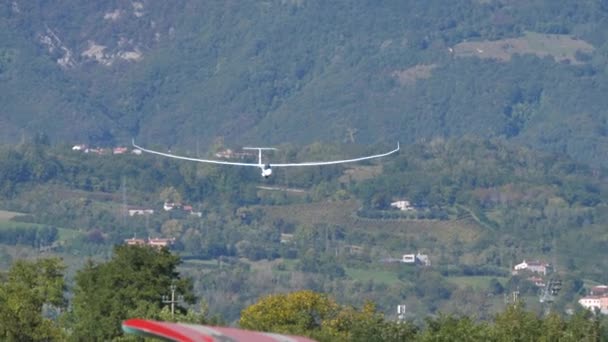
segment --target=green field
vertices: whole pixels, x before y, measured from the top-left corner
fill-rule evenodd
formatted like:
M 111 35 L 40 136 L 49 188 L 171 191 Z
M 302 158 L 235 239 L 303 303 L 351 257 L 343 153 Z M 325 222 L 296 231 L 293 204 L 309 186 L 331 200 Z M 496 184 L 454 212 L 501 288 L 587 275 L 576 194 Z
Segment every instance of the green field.
M 316 224 L 323 224 L 330 222 L 339 226 L 347 227 L 351 231 L 372 232 L 391 235 L 394 240 L 405 240 L 409 238 L 414 239 L 420 237 L 421 233 L 432 237 L 442 244 L 449 244 L 456 238 L 465 243 L 476 241 L 483 229 L 474 220 L 393 220 L 369 219 L 357 217 L 356 212 L 361 205 L 357 200 L 347 200 L 345 201 L 329 201 L 313 203 L 278 206 L 259 206 L 266 214 L 265 222 L 269 224 L 279 219 L 304 225 L 312 226 Z
M 398 278 L 396 273 L 391 271 L 380 270 L 370 269 L 364 269 L 346 268 L 345 270 L 347 275 L 354 280 L 364 282 L 373 281 L 377 283 L 383 283 L 391 285 L 401 282 Z
M 188 260 L 183 260 L 182 267 L 194 267 L 208 269 L 217 269 L 219 266 L 218 261 L 215 259 L 211 260 L 191 259 L 186 259 Z
M 0 222 L 10 220 L 16 216 L 25 215 L 22 213 L 14 212 L 10 211 L 0 210 Z
M 22 222 L 11 221 L 7 220 L 0 220 L 0 229 L 4 229 L 16 227 L 17 228 L 25 228 L 35 226 L 39 226 L 38 224 Z
M 14 221 L 10 220 L 16 216 L 25 215 L 22 213 L 0 210 L 0 229 L 15 228 L 19 228 L 40 227 L 45 225 L 34 223 L 22 222 Z M 58 240 L 61 241 L 71 240 L 82 234 L 74 229 L 60 228 L 58 226 Z
M 450 277 L 446 278 L 449 282 L 460 287 L 465 287 L 470 286 L 474 288 L 481 289 L 488 289 L 491 279 L 496 279 L 504 286 L 509 279 L 504 277 L 486 276 L 457 276 L 455 277 Z
M 576 52 L 579 51 L 590 54 L 595 49 L 592 45 L 571 35 L 550 34 L 546 34 L 531 32 L 525 32 L 525 34 L 518 38 L 510 38 L 498 40 L 474 41 L 468 41 L 462 42 L 454 46 L 453 50 L 456 55 L 462 57 L 469 57 L 474 56 L 480 58 L 487 58 L 502 61 L 509 61 L 513 55 L 520 54 L 532 54 L 540 57 L 549 56 L 553 57 L 556 61 L 568 61 L 574 64 L 581 64 L 576 58 Z

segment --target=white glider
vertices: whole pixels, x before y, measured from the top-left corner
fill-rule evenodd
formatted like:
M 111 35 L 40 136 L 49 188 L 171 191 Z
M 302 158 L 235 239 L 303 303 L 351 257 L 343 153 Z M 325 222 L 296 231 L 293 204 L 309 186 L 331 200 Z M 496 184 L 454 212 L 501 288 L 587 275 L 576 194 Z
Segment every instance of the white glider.
M 201 159 L 175 155 L 147 149 L 137 145 L 133 138 L 132 145 L 136 148 L 144 152 L 150 153 L 172 158 L 205 163 L 225 165 L 246 166 L 251 166 L 260 168 L 262 172 L 261 174 L 264 178 L 268 178 L 272 173 L 272 167 L 287 167 L 310 166 L 315 166 L 348 163 L 378 158 L 390 155 L 399 151 L 400 147 L 398 142 L 396 149 L 390 151 L 385 153 L 373 155 L 350 159 L 329 161 L 293 163 L 284 163 L 272 164 L 266 163 L 265 165 L 262 161 L 262 150 L 276 150 L 275 148 L 255 147 L 244 147 L 243 149 L 258 151 L 258 163 L 245 163 L 216 160 Z

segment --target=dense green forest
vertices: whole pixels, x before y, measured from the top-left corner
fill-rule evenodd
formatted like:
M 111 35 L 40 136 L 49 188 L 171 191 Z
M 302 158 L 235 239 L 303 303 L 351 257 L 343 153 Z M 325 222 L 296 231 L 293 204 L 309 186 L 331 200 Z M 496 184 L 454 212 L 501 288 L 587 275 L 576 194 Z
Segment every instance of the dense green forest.
M 64 0 L 51 3 L 7 2 L 0 5 L 0 72 L 1 136 L 4 143 L 14 143 L 42 131 L 55 143 L 124 144 L 135 136 L 143 143 L 194 149 L 224 139 L 232 144 L 331 143 L 410 143 L 438 137 L 449 138 L 470 134 L 485 138 L 503 137 L 532 147 L 569 155 L 580 161 L 604 166 L 608 140 L 606 136 L 606 31 L 607 7 L 598 1 L 502 1 L 393 1 L 378 3 L 343 1 L 269 1 L 248 3 L 180 0 L 167 4 L 143 1 L 100 3 Z

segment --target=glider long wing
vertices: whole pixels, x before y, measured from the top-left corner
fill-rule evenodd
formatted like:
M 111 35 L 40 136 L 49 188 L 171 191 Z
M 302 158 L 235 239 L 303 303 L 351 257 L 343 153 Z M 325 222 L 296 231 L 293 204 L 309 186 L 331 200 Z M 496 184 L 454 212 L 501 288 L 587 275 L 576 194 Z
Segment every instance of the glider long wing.
M 202 159 L 187 157 L 165 153 L 157 151 L 146 149 L 140 146 L 136 145 L 134 139 L 131 144 L 136 148 L 148 153 L 155 154 L 167 157 L 184 160 L 215 164 L 227 165 L 248 166 L 260 167 L 260 164 L 254 163 L 246 163 L 232 162 L 217 160 L 212 160 Z
M 390 155 L 399 151 L 400 147 L 398 142 L 397 148 L 385 153 L 350 159 L 330 161 L 311 162 L 295 163 L 277 163 L 279 164 L 269 163 L 273 167 L 285 167 L 308 166 L 315 166 L 348 163 L 378 158 Z M 244 163 L 215 160 L 201 159 L 175 155 L 147 149 L 137 145 L 133 139 L 132 145 L 136 148 L 148 153 L 155 154 L 167 157 L 184 160 L 215 164 L 226 165 L 249 166 L 260 167 L 261 164 L 255 163 Z
M 348 163 L 355 162 L 365 160 L 373 159 L 382 157 L 387 156 L 396 152 L 400 149 L 398 142 L 396 149 L 390 151 L 385 153 L 356 158 L 352 159 L 339 160 L 331 161 L 311 162 L 295 163 L 286 163 L 280 164 L 282 163 L 276 164 L 272 163 L 271 166 L 274 167 L 284 167 L 307 166 L 313 166 L 326 165 Z

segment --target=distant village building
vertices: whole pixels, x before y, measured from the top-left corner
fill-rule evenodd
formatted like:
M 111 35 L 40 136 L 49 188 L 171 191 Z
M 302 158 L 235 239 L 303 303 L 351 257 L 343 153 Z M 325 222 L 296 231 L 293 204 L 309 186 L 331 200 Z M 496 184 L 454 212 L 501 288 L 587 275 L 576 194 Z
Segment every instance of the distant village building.
M 202 212 L 198 211 L 194 211 L 193 207 L 190 205 L 185 205 L 181 203 L 168 202 L 164 202 L 163 207 L 164 211 L 171 211 L 177 209 L 179 209 L 189 213 L 191 215 L 199 217 L 202 217 Z
M 85 151 L 87 148 L 87 146 L 83 144 L 76 144 L 78 145 L 74 145 L 72 148 L 73 151 Z
M 404 263 L 413 264 L 416 262 L 416 258 L 415 254 L 404 254 L 402 257 L 402 262 Z
M 83 151 L 86 153 L 96 154 L 100 155 L 108 153 L 107 152 L 107 150 L 103 148 L 88 148 Z
M 151 238 L 153 239 L 148 239 L 147 245 L 158 248 L 167 247 L 171 245 L 175 242 L 175 238 Z
M 535 276 L 533 276 L 526 279 L 530 281 L 536 286 L 542 288 L 544 288 L 546 284 L 545 283 L 543 278 Z
M 608 295 L 608 286 L 604 285 L 600 285 L 596 286 L 593 286 L 590 290 L 590 291 L 589 295 L 594 296 L 599 296 Z
M 113 149 L 113 154 L 123 154 L 129 151 L 127 147 L 116 147 L 114 148 Z
M 128 245 L 148 246 L 158 248 L 167 247 L 171 245 L 175 242 L 175 238 L 148 238 L 147 240 L 135 238 L 127 239 L 123 241 Z
M 400 200 L 398 201 L 393 202 L 389 205 L 392 207 L 394 207 L 402 211 L 411 211 L 416 209 L 411 205 L 410 201 L 406 200 Z
M 523 262 L 514 266 L 513 274 L 517 274 L 521 271 L 527 270 L 528 271 L 545 275 L 551 271 L 551 267 L 550 264 L 542 262 L 537 260 L 527 262 L 525 259 Z
M 163 209 L 166 211 L 172 211 L 170 210 L 181 208 L 181 203 L 168 202 L 164 202 Z
M 233 157 L 234 153 L 231 149 L 226 149 L 224 150 L 218 151 L 215 155 L 216 157 L 221 158 L 229 159 Z
M 431 266 L 431 262 L 429 256 L 425 254 L 421 254 L 419 252 L 416 256 L 418 263 L 424 266 Z
M 135 238 L 126 239 L 125 242 L 128 245 L 146 245 L 146 241 L 143 239 L 138 239 L 134 237 Z
M 129 216 L 144 215 L 150 215 L 154 213 L 154 211 L 153 209 L 145 208 L 129 208 L 128 211 Z
M 233 150 L 229 149 L 224 149 L 226 150 L 221 150 L 215 153 L 215 156 L 219 158 L 228 159 L 243 159 L 249 157 L 255 157 L 256 155 L 250 152 L 242 151 L 244 152 L 234 152 Z
M 343 247 L 345 252 L 352 255 L 359 255 L 363 253 L 364 252 L 364 248 L 362 246 L 356 245 L 346 245 Z
M 587 296 L 579 299 L 578 303 L 585 308 L 589 310 L 595 311 L 596 309 L 600 311 L 600 313 L 604 314 L 608 314 L 608 296 Z
M 141 155 L 142 153 L 143 152 L 139 149 L 134 149 L 130 152 L 133 154 L 137 155 Z
M 283 233 L 281 233 L 280 239 L 280 243 L 290 243 L 293 239 L 293 234 Z
M 424 266 L 431 266 L 431 262 L 429 256 L 425 254 L 418 253 L 416 254 L 404 254 L 401 259 L 400 262 L 408 264 L 416 264 Z

